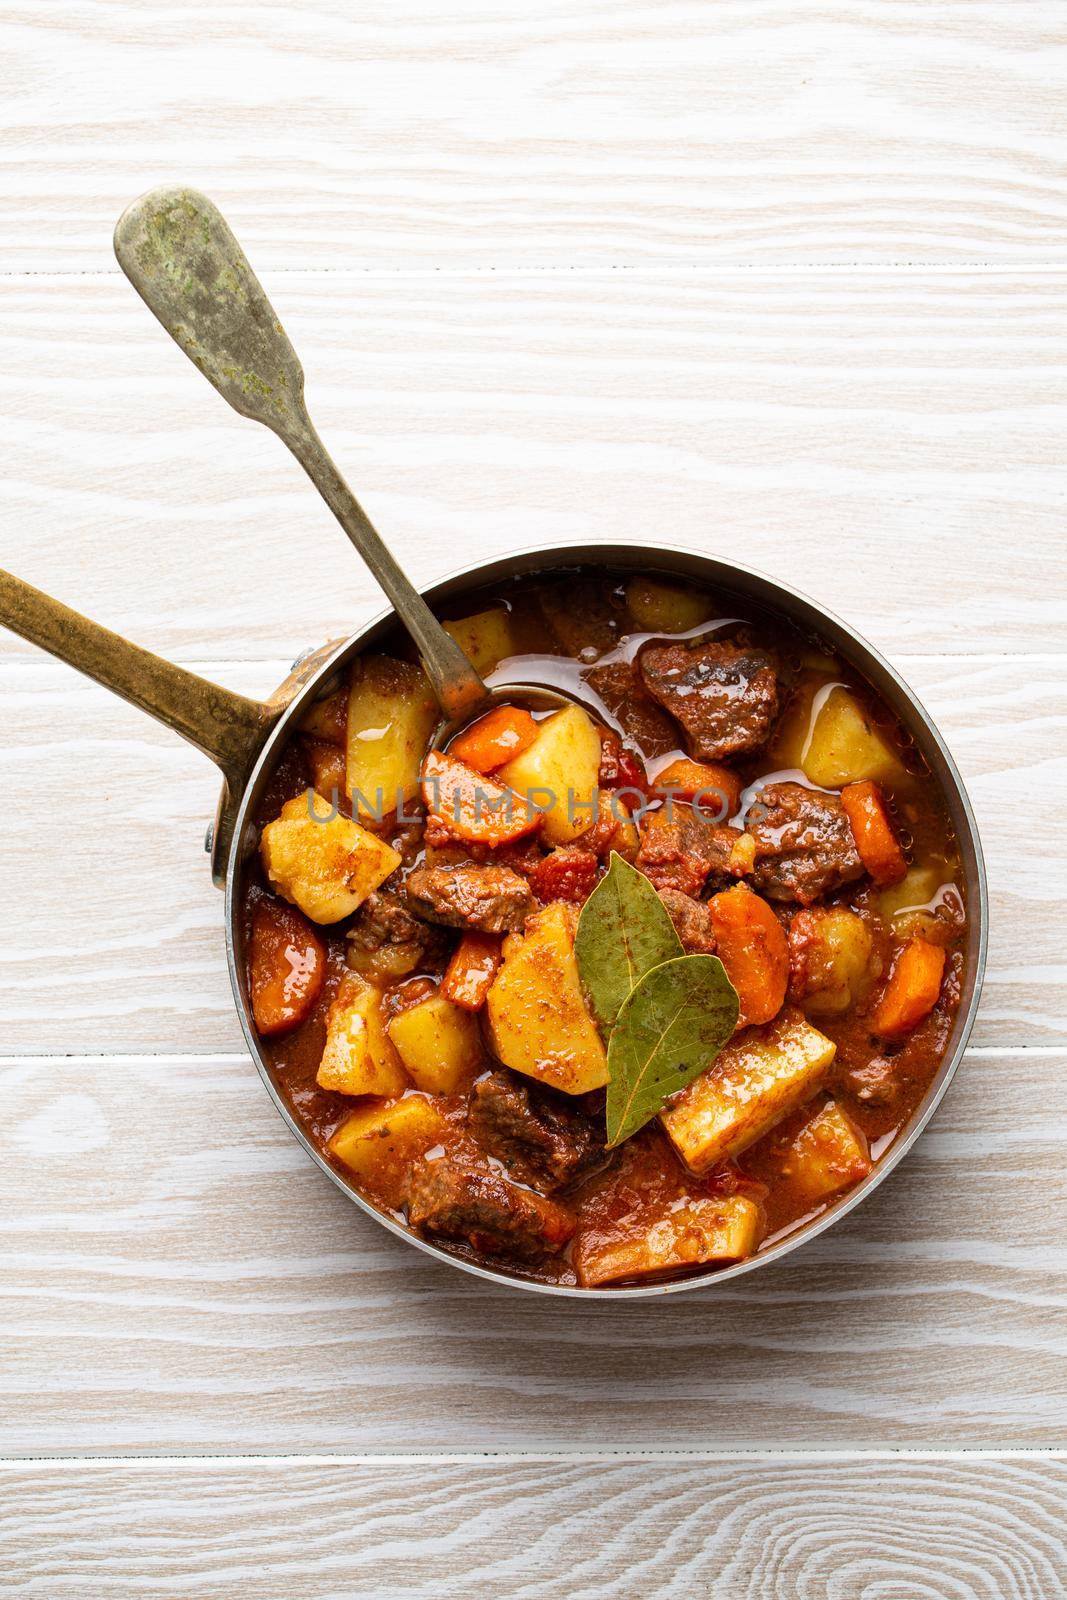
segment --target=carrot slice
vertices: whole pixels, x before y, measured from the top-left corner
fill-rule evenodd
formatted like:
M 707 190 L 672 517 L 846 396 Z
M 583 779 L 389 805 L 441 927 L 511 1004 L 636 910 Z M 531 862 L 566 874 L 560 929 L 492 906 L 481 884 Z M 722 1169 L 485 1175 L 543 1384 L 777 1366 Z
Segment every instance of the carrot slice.
M 446 969 L 441 985 L 441 992 L 455 1004 L 469 1011 L 481 1009 L 502 960 L 500 937 L 472 931 L 464 935 L 457 946 Z
M 530 714 L 520 708 L 501 706 L 494 709 L 479 719 L 452 742 L 449 753 L 479 773 L 491 772 L 528 748 L 537 736 L 537 724 Z
M 785 1001 L 790 969 L 788 942 L 785 931 L 768 903 L 746 886 L 740 884 L 714 896 L 708 903 L 718 955 L 739 997 L 740 1007 L 738 1027 L 767 1022 L 777 1015 Z
M 939 996 L 946 959 L 946 950 L 919 937 L 913 937 L 898 956 L 887 984 L 873 1015 L 873 1026 L 876 1033 L 887 1038 L 911 1032 L 933 1008 Z
M 863 865 L 878 885 L 887 886 L 900 882 L 907 870 L 907 865 L 879 786 L 869 780 L 848 785 L 841 791 L 841 801 L 850 823 L 857 850 Z
M 308 921 L 298 910 L 277 900 L 265 898 L 258 901 L 252 914 L 249 956 L 249 987 L 254 1021 L 258 1032 L 265 1036 L 290 1031 L 304 1021 L 320 995 L 326 970 L 326 952 L 323 943 Z
M 430 817 L 444 833 L 466 842 L 483 844 L 492 848 L 531 833 L 541 824 L 541 813 L 526 799 L 472 769 L 450 755 L 432 751 L 423 763 L 422 778 L 423 799 Z
M 654 783 L 657 790 L 669 791 L 678 799 L 690 801 L 698 797 L 699 810 L 706 816 L 707 820 L 724 821 L 735 815 L 739 808 L 743 784 L 739 775 L 721 763 L 702 763 L 683 758 L 675 760 L 657 774 Z

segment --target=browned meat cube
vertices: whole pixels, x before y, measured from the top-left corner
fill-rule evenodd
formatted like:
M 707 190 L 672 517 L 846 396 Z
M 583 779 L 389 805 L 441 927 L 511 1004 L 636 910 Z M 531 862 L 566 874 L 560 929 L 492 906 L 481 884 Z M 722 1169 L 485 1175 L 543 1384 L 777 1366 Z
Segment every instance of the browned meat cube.
M 447 936 L 413 915 L 400 894 L 389 890 L 379 890 L 370 895 L 358 912 L 347 934 L 347 959 L 350 966 L 367 976 L 385 980 L 404 976 L 418 969 L 425 970 L 439 966 L 445 958 Z
M 689 754 L 700 761 L 717 760 L 734 754 L 754 752 L 765 743 L 778 711 L 778 682 L 774 658 L 766 651 L 729 642 L 712 642 L 691 646 L 676 644 L 647 647 L 640 656 L 641 672 L 649 692 L 680 722 L 686 733 Z
M 709 822 L 683 803 L 674 801 L 669 806 L 647 815 L 640 824 L 641 842 L 635 864 L 659 890 L 674 890 L 693 897 L 699 896 L 711 873 L 715 882 L 731 882 L 733 853 L 741 836 L 738 830 L 727 825 Z
M 424 1159 L 414 1170 L 409 1193 L 408 1215 L 412 1226 L 433 1234 L 466 1242 L 477 1253 L 509 1257 L 520 1260 L 534 1260 L 558 1252 L 573 1235 L 575 1222 L 571 1212 L 558 1203 L 512 1183 L 488 1169 L 483 1170 L 447 1154 L 435 1160 Z
M 604 1142 L 591 1121 L 571 1107 L 559 1104 L 521 1081 L 515 1074 L 500 1070 L 482 1078 L 473 1086 L 468 1113 L 468 1131 L 483 1150 L 501 1160 L 517 1178 L 548 1195 L 577 1181 L 605 1159 Z
M 584 674 L 585 681 L 602 702 L 625 736 L 634 741 L 646 757 L 655 757 L 677 749 L 679 732 L 673 721 L 650 696 L 633 665 L 626 662 L 614 662 L 596 667 Z
M 756 856 L 751 885 L 772 900 L 793 900 L 807 906 L 837 888 L 864 875 L 847 815 L 837 795 L 810 789 L 798 783 L 788 782 L 763 787 L 747 812 L 746 830 L 755 841 Z
M 612 593 L 600 580 L 571 578 L 543 587 L 539 596 L 542 612 L 564 653 L 586 662 L 592 661 L 618 643 L 628 617 L 622 597 Z
M 707 902 L 697 900 L 686 894 L 674 889 L 667 888 L 658 890 L 660 898 L 669 914 L 685 950 L 689 953 L 716 953 L 716 943 L 710 910 Z
M 407 879 L 405 888 L 411 905 L 421 916 L 447 926 L 498 934 L 521 929 L 526 917 L 538 908 L 527 881 L 508 866 L 465 864 L 416 868 Z

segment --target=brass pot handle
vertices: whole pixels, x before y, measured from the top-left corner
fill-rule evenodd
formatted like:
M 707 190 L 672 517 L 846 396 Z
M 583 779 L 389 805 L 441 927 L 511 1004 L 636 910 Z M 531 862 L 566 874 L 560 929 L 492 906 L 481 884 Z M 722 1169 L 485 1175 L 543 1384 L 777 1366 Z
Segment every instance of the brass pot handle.
M 291 695 L 280 695 L 265 704 L 223 688 L 124 639 L 7 572 L 0 569 L 0 623 L 155 717 L 213 759 L 220 769 L 226 783 L 215 826 L 212 873 L 220 883 L 239 799 L 253 764 Z

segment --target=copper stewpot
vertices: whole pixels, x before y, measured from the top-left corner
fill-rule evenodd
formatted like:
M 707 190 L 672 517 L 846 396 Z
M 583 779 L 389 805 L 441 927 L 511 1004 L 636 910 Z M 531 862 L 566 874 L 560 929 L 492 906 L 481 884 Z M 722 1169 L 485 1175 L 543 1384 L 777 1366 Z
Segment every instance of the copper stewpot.
M 942 737 L 912 690 L 868 642 L 813 600 L 771 578 L 723 560 L 663 546 L 651 549 L 635 544 L 545 546 L 464 569 L 434 585 L 424 596 L 434 609 L 458 612 L 465 596 L 511 578 L 572 568 L 660 574 L 701 585 L 729 604 L 755 606 L 820 636 L 864 677 L 901 720 L 940 785 L 957 837 L 967 893 L 968 915 L 962 995 L 948 1049 L 923 1100 L 868 1178 L 813 1222 L 740 1264 L 649 1286 L 587 1289 L 535 1282 L 501 1267 L 476 1264 L 416 1235 L 372 1205 L 312 1145 L 286 1105 L 261 1050 L 251 1019 L 241 912 L 243 869 L 258 840 L 252 818 L 280 754 L 310 703 L 332 691 L 350 662 L 398 624 L 393 611 L 384 612 L 347 640 L 308 653 L 272 698 L 259 703 L 215 685 L 118 637 L 8 574 L 0 572 L 0 622 L 161 720 L 215 760 L 225 779 L 209 840 L 214 881 L 224 890 L 226 952 L 233 993 L 248 1047 L 270 1096 L 294 1137 L 336 1185 L 367 1214 L 426 1253 L 482 1278 L 551 1294 L 616 1299 L 658 1296 L 719 1284 L 777 1261 L 833 1224 L 859 1204 L 901 1160 L 931 1118 L 962 1058 L 978 1005 L 987 946 L 988 908 L 985 872 L 975 820 L 961 777 Z

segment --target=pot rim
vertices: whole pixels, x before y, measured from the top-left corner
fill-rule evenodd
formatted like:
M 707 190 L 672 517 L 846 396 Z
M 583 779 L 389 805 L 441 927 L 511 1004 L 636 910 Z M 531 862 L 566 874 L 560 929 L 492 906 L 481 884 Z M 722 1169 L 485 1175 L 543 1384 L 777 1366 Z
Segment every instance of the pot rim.
M 239 966 L 239 923 L 245 840 L 251 807 L 280 747 L 286 743 L 299 717 L 339 666 L 397 620 L 387 606 L 332 650 L 278 718 L 257 757 L 241 795 L 225 873 L 225 928 L 229 976 L 246 1043 L 274 1105 L 306 1153 L 346 1196 L 391 1233 L 435 1259 L 488 1282 L 581 1301 L 648 1299 L 713 1287 L 777 1262 L 819 1236 L 867 1198 L 907 1155 L 940 1104 L 966 1050 L 980 1000 L 988 946 L 988 892 L 984 860 L 976 820 L 963 780 L 940 732 L 913 690 L 877 649 L 835 613 L 796 588 L 754 568 L 662 541 L 650 547 L 637 540 L 535 544 L 457 568 L 421 591 L 431 604 L 504 578 L 567 566 L 622 568 L 701 578 L 712 589 L 751 591 L 756 603 L 796 621 L 798 616 L 836 644 L 881 694 L 891 690 L 895 705 L 932 763 L 951 813 L 967 888 L 968 944 L 965 996 L 955 1018 L 951 1043 L 924 1098 L 867 1178 L 816 1218 L 744 1261 L 656 1284 L 593 1288 L 542 1282 L 508 1270 L 492 1268 L 421 1237 L 364 1197 L 315 1147 L 291 1112 L 258 1045 Z

